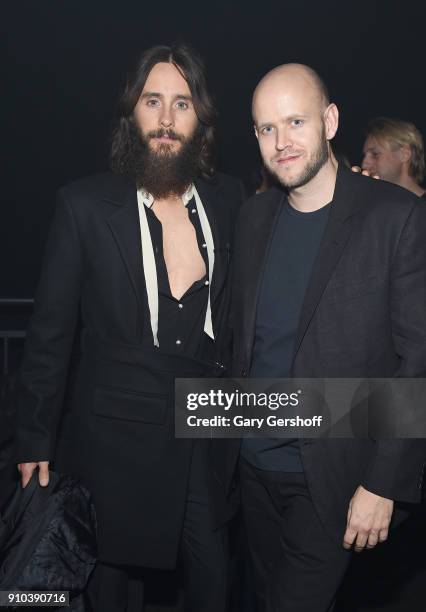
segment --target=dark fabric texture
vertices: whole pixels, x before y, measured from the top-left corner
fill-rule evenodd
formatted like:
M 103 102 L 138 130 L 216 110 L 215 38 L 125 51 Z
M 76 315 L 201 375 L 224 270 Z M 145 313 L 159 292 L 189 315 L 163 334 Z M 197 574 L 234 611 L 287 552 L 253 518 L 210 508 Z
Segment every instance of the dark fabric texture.
M 185 612 L 226 612 L 229 588 L 228 545 L 227 529 L 214 529 L 206 477 L 208 440 L 197 440 L 194 445 L 191 463 L 184 519 L 179 546 L 178 575 L 184 584 Z M 149 593 L 156 587 L 156 595 L 159 605 L 166 603 L 161 598 L 161 585 L 170 582 L 162 571 L 114 566 L 99 563 L 90 582 L 89 591 L 93 612 L 142 612 L 143 603 L 149 604 Z
M 119 566 L 113 566 L 99 562 L 96 566 L 89 582 L 88 591 L 88 595 L 91 612 L 127 612 L 132 602 L 131 612 L 141 612 L 143 609 L 143 601 L 144 597 L 143 582 L 138 575 L 134 576 L 130 574 L 130 570 Z M 133 595 L 133 601 L 129 602 L 131 591 Z
M 194 446 L 188 488 L 188 492 L 180 548 L 180 561 L 183 567 L 185 590 L 185 612 L 226 612 L 229 595 L 229 573 L 228 535 L 226 527 L 214 529 L 213 516 L 207 482 L 208 459 L 207 452 L 209 447 L 207 440 L 196 440 Z
M 397 186 L 354 174 L 340 165 L 330 215 L 306 292 L 299 321 L 290 375 L 296 377 L 424 377 L 426 373 L 426 210 L 421 200 Z M 345 529 L 348 504 L 359 484 L 381 496 L 401 502 L 414 503 L 420 501 L 426 450 L 424 440 L 313 439 L 301 441 L 301 456 L 308 487 L 316 510 L 328 533 L 339 542 Z M 237 226 L 233 265 L 232 326 L 234 334 L 233 376 L 248 376 L 252 357 L 256 310 L 267 246 L 286 194 L 274 188 L 249 200 L 242 209 Z M 214 445 L 216 479 L 222 484 L 223 495 L 217 506 L 223 517 L 234 504 L 228 503 L 240 446 L 237 440 Z
M 107 173 L 84 179 L 60 190 L 35 302 L 35 311 L 29 327 L 20 381 L 16 451 L 17 462 L 55 459 L 62 470 L 79 476 L 93 495 L 98 519 L 99 558 L 105 563 L 164 568 L 174 568 L 184 514 L 192 441 L 174 439 L 173 404 L 174 377 L 213 375 L 224 368 L 180 355 L 169 355 L 143 344 L 150 322 L 142 262 L 142 248 L 135 186 L 121 177 Z M 211 181 L 197 180 L 196 186 L 210 223 L 215 247 L 215 264 L 211 289 L 212 318 L 215 337 L 215 360 L 221 362 L 227 343 L 225 328 L 228 301 L 226 282 L 233 241 L 234 220 L 243 195 L 239 182 L 222 174 Z M 81 341 L 82 351 L 70 391 L 70 410 L 63 415 L 63 401 L 70 357 L 79 318 L 82 326 Z
M 0 587 L 4 590 L 70 590 L 70 598 L 74 599 L 82 593 L 95 564 L 97 551 L 96 542 L 96 520 L 94 508 L 88 492 L 80 483 L 70 476 L 62 476 L 51 472 L 49 487 L 43 488 L 38 483 L 37 471 L 25 489 L 18 485 L 18 489 L 3 514 L 0 526 Z
M 306 289 L 324 232 L 330 210 L 331 204 L 311 213 L 303 213 L 292 208 L 287 200 L 282 205 L 273 234 L 266 259 L 259 291 L 253 346 L 253 353 L 249 377 L 260 378 L 288 377 L 290 374 L 298 323 Z
M 242 459 L 240 466 L 242 500 L 255 582 L 258 612 L 329 612 L 332 608 L 337 589 L 350 561 L 351 554 L 329 537 L 318 518 L 308 491 L 303 474 L 260 470 Z
M 309 213 L 303 213 L 292 208 L 289 203 L 284 202 L 271 241 L 259 293 L 259 298 L 256 316 L 256 328 L 253 346 L 253 355 L 249 377 L 255 378 L 289 378 L 298 323 L 306 289 L 326 224 L 331 205 Z M 261 469 L 295 472 L 303 472 L 300 454 L 298 440 L 270 438 L 243 438 L 241 446 L 241 455 L 253 465 Z
M 351 554 L 327 535 L 314 509 L 303 474 L 260 470 L 242 460 L 240 464 L 242 499 L 255 581 L 255 588 L 259 612 L 327 612 L 332 609 L 336 590 L 350 561 Z

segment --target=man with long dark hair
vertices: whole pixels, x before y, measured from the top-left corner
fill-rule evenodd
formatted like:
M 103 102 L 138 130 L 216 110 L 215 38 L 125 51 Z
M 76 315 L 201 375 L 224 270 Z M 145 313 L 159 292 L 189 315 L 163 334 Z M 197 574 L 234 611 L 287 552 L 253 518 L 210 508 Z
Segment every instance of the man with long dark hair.
M 226 279 L 234 220 L 242 195 L 239 182 L 213 172 L 214 110 L 206 85 L 203 66 L 196 54 L 184 46 L 157 46 L 145 52 L 121 99 L 119 120 L 112 139 L 111 172 L 84 179 L 60 190 L 37 295 L 35 312 L 29 330 L 22 372 L 18 435 L 18 461 L 24 487 L 37 466 L 41 485 L 47 485 L 49 463 L 55 458 L 58 468 L 79 475 L 92 493 L 98 515 L 99 561 L 90 589 L 96 612 L 128 610 L 141 601 L 144 569 L 174 569 L 178 558 L 184 562 L 186 610 L 219 612 L 225 609 L 227 588 L 226 539 L 220 529 L 214 530 L 207 485 L 207 442 L 174 439 L 173 392 L 175 377 L 215 376 L 223 370 L 223 341 L 226 312 Z M 78 320 L 82 320 L 81 352 L 70 412 L 62 419 L 62 403 L 70 356 Z

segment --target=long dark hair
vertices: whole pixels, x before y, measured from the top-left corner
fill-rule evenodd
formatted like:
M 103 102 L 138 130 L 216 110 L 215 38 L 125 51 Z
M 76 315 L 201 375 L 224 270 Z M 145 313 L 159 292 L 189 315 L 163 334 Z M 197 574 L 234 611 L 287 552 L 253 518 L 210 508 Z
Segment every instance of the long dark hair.
M 178 44 L 171 47 L 167 46 L 155 46 L 145 51 L 140 58 L 133 76 L 129 79 L 119 102 L 118 111 L 118 121 L 112 135 L 110 162 L 112 171 L 120 173 L 121 163 L 129 142 L 129 126 L 133 119 L 133 111 L 138 101 L 149 74 L 153 67 L 160 62 L 171 63 L 177 68 L 187 82 L 192 96 L 195 111 L 199 121 L 201 132 L 201 151 L 199 159 L 199 174 L 205 178 L 210 178 L 214 172 L 214 164 L 213 157 L 214 153 L 216 112 L 211 98 L 207 88 L 204 65 L 199 55 L 185 44 Z

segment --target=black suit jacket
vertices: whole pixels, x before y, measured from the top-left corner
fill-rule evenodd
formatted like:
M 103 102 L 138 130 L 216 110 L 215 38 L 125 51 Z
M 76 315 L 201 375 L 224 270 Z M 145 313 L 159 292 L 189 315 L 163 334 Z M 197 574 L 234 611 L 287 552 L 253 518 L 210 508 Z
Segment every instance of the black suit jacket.
M 141 349 L 144 329 L 151 330 L 142 262 L 142 248 L 135 186 L 123 178 L 107 172 L 79 181 L 60 190 L 36 297 L 34 316 L 29 327 L 21 378 L 17 440 L 17 462 L 57 459 L 58 468 L 78 474 L 88 486 L 94 498 L 98 519 L 99 557 L 106 562 L 168 568 L 174 566 L 185 506 L 185 495 L 192 448 L 191 440 L 176 440 L 174 436 L 173 401 L 174 377 L 212 375 L 210 366 L 186 358 L 163 354 L 160 349 Z M 226 283 L 236 213 L 242 199 L 241 183 L 225 175 L 218 175 L 210 182 L 200 179 L 195 182 L 210 222 L 215 248 L 215 264 L 211 289 L 212 317 L 219 361 L 227 306 Z M 63 412 L 63 400 L 77 320 L 81 318 L 83 351 L 72 390 L 71 410 L 62 424 L 59 445 L 56 439 Z
M 423 203 L 408 192 L 388 183 L 353 174 L 344 167 L 339 167 L 333 202 L 325 232 L 305 296 L 297 332 L 292 365 L 292 377 L 423 377 L 426 373 L 426 209 Z M 309 489 L 320 517 L 330 534 L 341 540 L 344 531 L 348 503 L 358 485 L 387 498 L 407 502 L 420 501 L 425 453 L 424 440 L 327 440 L 300 440 L 302 461 Z M 286 194 L 274 188 L 248 200 L 241 211 L 237 225 L 233 272 L 232 307 L 232 326 L 234 337 L 233 376 L 247 377 L 251 365 L 258 296 L 269 242 Z M 232 512 L 230 498 L 239 442 L 217 441 L 214 452 L 217 456 L 215 475 L 217 487 L 222 487 L 226 497 L 217 494 L 218 521 Z

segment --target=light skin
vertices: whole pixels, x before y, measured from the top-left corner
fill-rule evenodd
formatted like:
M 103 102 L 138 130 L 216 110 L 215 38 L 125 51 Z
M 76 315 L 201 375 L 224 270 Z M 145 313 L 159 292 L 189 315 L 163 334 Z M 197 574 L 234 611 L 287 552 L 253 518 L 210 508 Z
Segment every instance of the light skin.
M 315 79 L 307 67 L 296 64 L 287 64 L 274 69 L 263 78 L 254 92 L 252 108 L 255 130 L 264 164 L 288 189 L 290 204 L 297 210 L 307 213 L 320 209 L 333 199 L 337 170 L 337 162 L 332 153 L 329 143 L 336 133 L 338 126 L 338 111 L 336 105 L 325 102 Z M 360 552 L 366 548 L 372 548 L 379 542 L 386 541 L 394 504 L 392 500 L 376 495 L 360 485 L 350 501 L 347 518 L 347 524 L 342 543 L 345 548 Z M 325 139 L 328 153 L 326 162 L 306 184 L 299 184 L 321 143 L 321 138 Z
M 171 131 L 186 138 L 191 138 L 198 124 L 198 120 L 192 100 L 191 92 L 185 79 L 174 65 L 167 63 L 158 63 L 151 70 L 134 111 L 134 117 L 143 134 L 164 129 L 167 133 L 159 138 L 149 138 L 149 146 L 155 151 L 160 151 L 165 154 L 178 153 L 182 146 L 181 142 L 168 136 L 167 131 Z M 191 213 L 182 203 L 182 194 L 174 194 L 169 198 L 154 201 L 153 210 L 162 225 L 163 233 L 163 248 L 171 292 L 176 299 L 180 299 L 190 286 L 205 275 L 206 270 L 204 261 L 199 251 L 195 230 L 188 217 Z M 18 463 L 22 483 L 23 488 L 27 485 L 34 471 L 39 468 L 39 482 L 41 486 L 47 486 L 49 481 L 49 461 Z
M 48 485 L 49 481 L 49 461 L 41 461 L 39 462 L 32 462 L 22 463 L 18 464 L 18 469 L 21 475 L 21 481 L 22 487 L 25 487 L 28 483 L 34 471 L 38 468 L 39 472 L 38 476 L 40 485 L 44 487 Z
M 409 173 L 410 162 L 412 153 L 409 146 L 400 146 L 385 139 L 380 139 L 372 135 L 367 137 L 363 147 L 363 154 L 362 169 L 372 174 L 376 174 L 382 179 L 391 182 L 407 189 L 419 196 L 423 194 L 424 191 Z
M 316 175 L 307 184 L 289 189 L 289 199 L 292 206 L 303 212 L 311 212 L 324 206 L 332 201 L 337 171 L 337 162 L 328 143 L 335 135 L 338 125 L 338 110 L 334 104 L 326 104 L 309 72 L 299 65 L 291 64 L 276 68 L 265 76 L 255 90 L 252 104 L 255 132 L 265 166 L 283 183 L 288 184 L 296 183 L 307 167 L 320 143 L 323 132 L 327 142 L 328 158 L 326 162 Z

